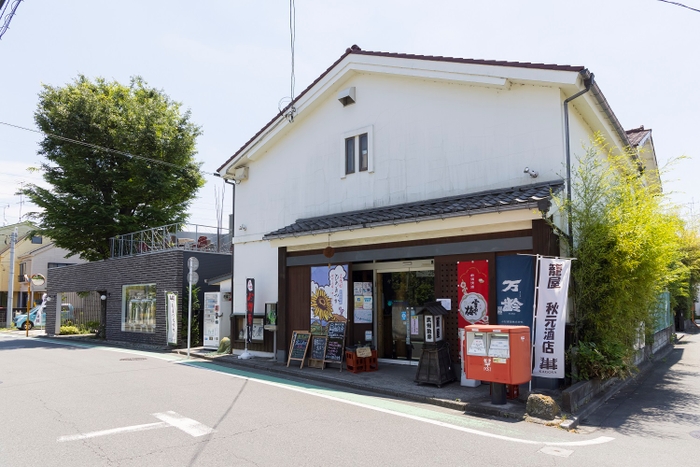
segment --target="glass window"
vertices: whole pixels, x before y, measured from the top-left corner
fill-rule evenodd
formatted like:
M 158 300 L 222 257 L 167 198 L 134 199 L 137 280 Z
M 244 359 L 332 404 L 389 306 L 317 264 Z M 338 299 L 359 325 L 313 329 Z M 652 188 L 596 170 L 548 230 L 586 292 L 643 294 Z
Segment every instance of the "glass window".
M 121 330 L 127 332 L 154 333 L 156 326 L 156 284 L 139 284 L 137 285 L 124 285 L 122 288 L 122 325 Z
M 345 174 L 355 173 L 355 137 L 345 139 L 345 165 L 346 169 Z
M 48 262 L 47 267 L 47 269 L 57 268 L 59 267 L 63 267 L 75 264 L 76 263 L 62 263 Z
M 31 239 L 31 243 L 34 244 L 42 244 L 42 236 L 33 236 Z
M 359 171 L 368 171 L 368 163 L 369 159 L 368 150 L 368 134 L 366 133 L 359 136 Z

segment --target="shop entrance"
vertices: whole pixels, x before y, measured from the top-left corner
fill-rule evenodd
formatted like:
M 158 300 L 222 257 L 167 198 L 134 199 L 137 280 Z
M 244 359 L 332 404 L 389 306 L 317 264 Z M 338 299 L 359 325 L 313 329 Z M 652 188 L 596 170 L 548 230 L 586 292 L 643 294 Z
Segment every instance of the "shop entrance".
M 374 286 L 373 328 L 374 342 L 379 358 L 390 359 L 400 362 L 417 361 L 422 353 L 424 338 L 423 320 L 416 314 L 424 303 L 435 300 L 434 288 L 435 284 L 433 260 L 412 260 L 412 261 L 360 264 L 354 264 L 353 280 L 370 280 L 368 273 L 372 274 Z

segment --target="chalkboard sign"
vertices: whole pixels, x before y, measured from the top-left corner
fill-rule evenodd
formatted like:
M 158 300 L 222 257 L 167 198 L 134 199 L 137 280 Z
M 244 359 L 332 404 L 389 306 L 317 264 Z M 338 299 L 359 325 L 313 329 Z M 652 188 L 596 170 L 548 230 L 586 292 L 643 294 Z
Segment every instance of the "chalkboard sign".
M 292 360 L 301 360 L 300 368 L 303 368 L 305 358 L 311 335 L 310 331 L 293 331 L 291 339 L 289 354 L 287 365 L 287 368 Z
M 344 337 L 336 338 L 330 338 L 329 336 L 326 350 L 325 357 L 325 361 L 338 363 L 342 362 L 343 355 L 344 349 Z
M 318 360 L 323 360 L 326 349 L 327 337 L 325 336 L 313 336 L 311 351 L 311 358 Z
M 338 337 L 345 338 L 346 323 L 347 322 L 333 321 L 328 323 L 328 330 L 327 334 L 329 338 L 340 338 Z
M 346 327 L 346 322 L 339 322 L 336 321 L 328 323 L 328 336 L 324 359 L 325 362 L 334 363 L 340 363 L 340 371 L 342 371 L 342 362 L 344 355 L 344 347 Z

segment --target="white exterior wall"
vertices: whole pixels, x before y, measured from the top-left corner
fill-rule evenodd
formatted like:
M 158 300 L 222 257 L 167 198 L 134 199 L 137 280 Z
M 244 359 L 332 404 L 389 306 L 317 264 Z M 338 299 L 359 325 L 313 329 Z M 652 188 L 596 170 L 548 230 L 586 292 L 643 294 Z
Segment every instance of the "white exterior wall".
M 234 313 L 245 312 L 245 278 L 256 278 L 256 309 L 277 300 L 277 251 L 262 236 L 303 218 L 364 209 L 560 179 L 565 176 L 561 94 L 558 87 L 513 85 L 508 89 L 429 81 L 412 78 L 357 73 L 333 90 L 356 86 L 357 103 L 344 107 L 331 94 L 312 110 L 300 115 L 275 144 L 268 144 L 265 152 L 248 161 L 249 179 L 236 186 Z M 354 130 L 369 127 L 371 133 L 370 166 L 373 171 L 344 175 L 344 138 Z M 526 166 L 540 173 L 535 180 L 522 171 Z
M 255 278 L 255 311 L 259 314 L 264 313 L 265 302 L 278 302 L 278 279 L 277 270 L 278 254 L 276 248 L 272 248 L 267 240 L 235 245 L 234 256 L 234 281 L 233 310 L 234 314 L 246 314 L 246 278 Z
M 291 126 L 286 135 L 253 161 L 249 161 L 249 179 L 237 187 L 236 226 L 245 224 L 247 231 L 236 231 L 237 242 L 255 240 L 270 232 L 303 218 L 370 208 L 558 179 L 563 165 L 563 152 L 560 92 L 558 88 L 513 85 L 509 90 L 425 81 L 411 78 L 356 75 L 341 86 L 356 86 L 358 103 L 344 107 L 333 97 L 327 99 L 308 115 L 301 115 Z M 373 146 L 369 149 L 375 172 L 357 172 L 344 177 L 344 136 L 352 130 L 372 126 Z M 527 166 L 539 172 L 539 177 L 534 180 L 522 171 Z

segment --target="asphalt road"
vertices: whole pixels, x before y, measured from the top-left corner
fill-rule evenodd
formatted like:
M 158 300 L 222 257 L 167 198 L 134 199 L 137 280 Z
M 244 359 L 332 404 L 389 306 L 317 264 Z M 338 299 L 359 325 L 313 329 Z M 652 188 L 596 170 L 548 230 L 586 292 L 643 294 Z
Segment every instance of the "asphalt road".
M 170 355 L 82 345 L 66 345 L 43 339 L 21 337 L 0 333 L 0 466 L 205 466 L 382 465 L 386 466 L 425 465 L 533 466 L 550 465 L 658 465 L 657 457 L 666 461 L 675 453 L 665 445 L 665 437 L 651 444 L 636 433 L 621 431 L 612 426 L 587 427 L 579 434 L 527 422 L 490 420 L 468 416 L 456 411 L 300 381 L 257 375 L 232 368 Z M 629 456 L 621 456 L 622 451 L 633 448 L 650 463 L 635 461 Z

